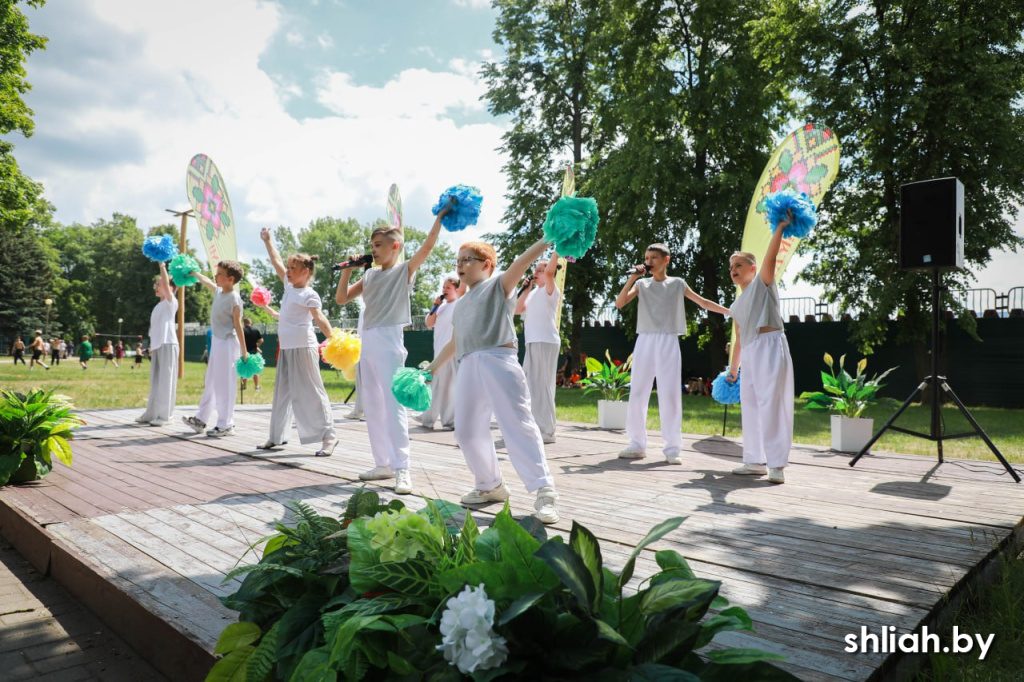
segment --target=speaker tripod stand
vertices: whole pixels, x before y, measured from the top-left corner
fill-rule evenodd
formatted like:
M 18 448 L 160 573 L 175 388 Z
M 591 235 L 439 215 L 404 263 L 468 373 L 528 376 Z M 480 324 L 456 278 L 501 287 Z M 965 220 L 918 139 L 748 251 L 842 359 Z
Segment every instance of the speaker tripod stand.
M 947 288 L 941 286 L 939 270 L 933 270 L 932 294 L 931 367 L 931 374 L 923 380 L 893 415 L 849 463 L 852 468 L 880 437 L 889 429 L 936 442 L 939 464 L 943 463 L 943 441 L 979 435 L 1016 483 L 1021 483 L 1021 478 L 1000 452 L 949 385 L 947 378 L 939 375 L 939 317 L 941 292 Z M 894 423 L 910 404 L 927 389 L 930 389 L 931 405 L 930 430 L 927 434 L 895 426 Z M 950 435 L 945 434 L 940 411 L 940 388 L 948 395 L 974 430 Z

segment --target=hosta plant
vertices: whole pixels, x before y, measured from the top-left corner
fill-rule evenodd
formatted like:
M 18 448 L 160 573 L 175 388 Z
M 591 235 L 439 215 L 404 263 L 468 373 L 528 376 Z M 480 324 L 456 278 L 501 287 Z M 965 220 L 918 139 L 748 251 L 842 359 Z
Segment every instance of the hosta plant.
M 845 355 L 841 356 L 838 364 L 839 370 L 838 375 L 834 369 L 834 362 L 831 354 L 825 353 L 824 360 L 830 372 L 821 372 L 824 392 L 804 392 L 799 397 L 808 401 L 805 409 L 825 411 L 829 410 L 834 411 L 845 417 L 858 418 L 868 405 L 876 400 L 878 391 L 884 386 L 880 381 L 897 368 L 891 368 L 879 375 L 870 378 L 864 373 L 868 360 L 864 358 L 858 363 L 856 375 L 852 376 L 844 369 Z
M 43 477 L 51 471 L 54 458 L 70 467 L 72 463 L 72 453 L 69 441 L 73 439 L 73 431 L 85 422 L 73 412 L 74 408 L 68 397 L 39 389 L 34 389 L 26 394 L 9 391 L 0 392 L 0 485 L 28 481 Z
M 602 399 L 612 401 L 620 401 L 626 398 L 629 392 L 632 354 L 623 362 L 612 360 L 609 351 L 605 352 L 607 363 L 603 363 L 591 357 L 587 357 L 585 363 L 589 375 L 578 383 L 585 388 L 584 393 L 588 395 L 594 392 L 600 393 Z

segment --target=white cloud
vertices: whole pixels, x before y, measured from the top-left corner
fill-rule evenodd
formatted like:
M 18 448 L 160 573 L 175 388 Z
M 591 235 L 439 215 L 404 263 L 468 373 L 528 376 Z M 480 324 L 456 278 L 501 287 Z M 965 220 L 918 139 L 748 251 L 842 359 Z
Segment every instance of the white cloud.
M 291 29 L 286 32 L 285 37 L 286 42 L 290 45 L 296 46 L 300 46 L 304 44 L 305 40 L 301 32 L 295 29 Z
M 462 7 L 470 7 L 476 9 L 491 8 L 491 0 L 453 0 L 453 4 Z
M 324 32 L 317 37 L 317 41 L 320 47 L 324 49 L 328 49 L 334 45 L 333 39 L 328 33 Z

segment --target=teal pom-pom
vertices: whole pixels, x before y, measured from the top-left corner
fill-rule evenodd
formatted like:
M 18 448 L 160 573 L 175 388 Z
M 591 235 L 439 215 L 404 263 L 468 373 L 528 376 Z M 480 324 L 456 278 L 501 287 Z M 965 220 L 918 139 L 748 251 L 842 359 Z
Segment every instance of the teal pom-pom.
M 460 184 L 450 188 L 441 194 L 437 203 L 432 209 L 432 215 L 437 215 L 447 206 L 451 208 L 441 219 L 442 226 L 449 232 L 460 231 L 475 224 L 479 218 L 482 201 L 482 196 L 478 188 Z
M 198 283 L 198 279 L 190 274 L 201 269 L 195 258 L 187 254 L 182 253 L 174 256 L 168 268 L 170 274 L 176 286 L 191 286 Z
M 555 249 L 560 256 L 576 259 L 581 258 L 594 243 L 599 217 L 597 203 L 594 198 L 562 197 L 550 209 L 543 226 L 545 240 L 554 244 Z
M 149 259 L 158 262 L 167 262 L 177 255 L 178 251 L 177 245 L 171 235 L 162 235 L 147 238 L 143 245 L 143 254 Z
M 392 383 L 392 392 L 398 402 L 406 408 L 418 411 L 424 411 L 430 408 L 432 393 L 427 380 L 431 375 L 427 372 L 418 369 L 402 367 L 395 371 Z
M 774 232 L 779 222 L 787 218 L 787 212 L 792 211 L 791 223 L 784 228 L 783 237 L 788 238 L 795 237 L 803 240 L 815 225 L 817 220 L 816 208 L 806 193 L 798 193 L 790 187 L 766 196 L 765 203 L 770 230 Z
M 723 371 L 712 381 L 712 395 L 713 399 L 722 404 L 736 404 L 740 402 L 740 383 L 739 376 L 740 372 L 737 373 L 737 378 L 735 382 L 729 381 L 729 371 Z
M 265 361 L 261 353 L 249 353 L 246 362 L 239 357 L 236 362 L 236 370 L 239 377 L 245 379 L 251 378 L 261 373 L 265 366 Z

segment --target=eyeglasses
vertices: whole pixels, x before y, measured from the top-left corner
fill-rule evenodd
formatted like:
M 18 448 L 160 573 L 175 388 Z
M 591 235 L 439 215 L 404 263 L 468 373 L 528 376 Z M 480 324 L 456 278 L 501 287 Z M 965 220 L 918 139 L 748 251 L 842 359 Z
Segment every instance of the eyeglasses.
M 468 265 L 472 261 L 486 261 L 487 259 L 476 257 L 465 257 L 467 258 L 457 259 L 455 263 L 460 267 Z

